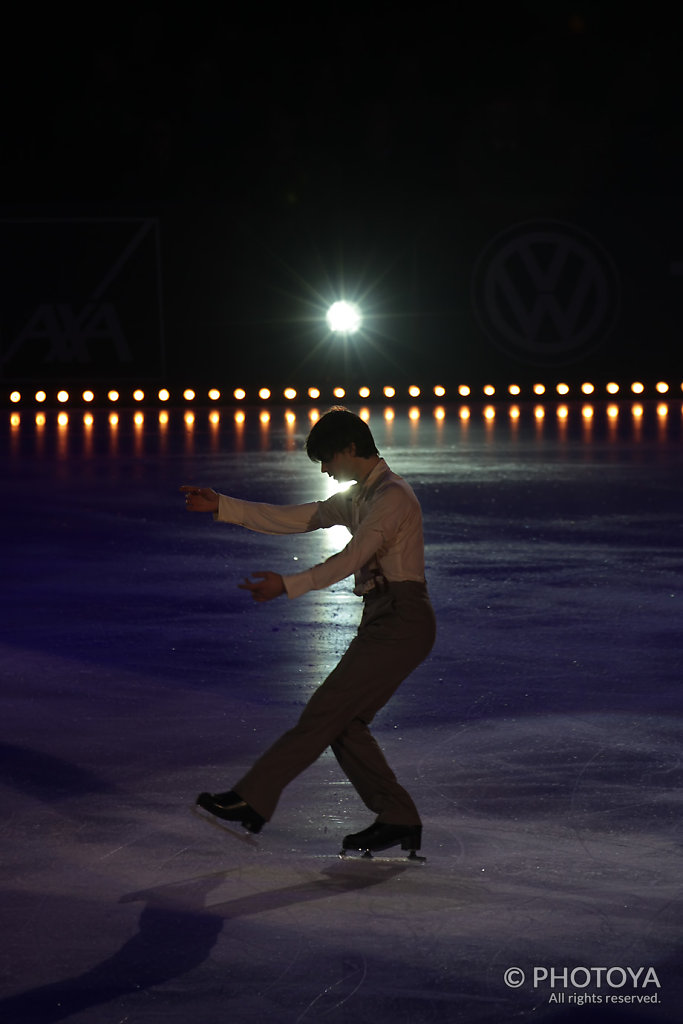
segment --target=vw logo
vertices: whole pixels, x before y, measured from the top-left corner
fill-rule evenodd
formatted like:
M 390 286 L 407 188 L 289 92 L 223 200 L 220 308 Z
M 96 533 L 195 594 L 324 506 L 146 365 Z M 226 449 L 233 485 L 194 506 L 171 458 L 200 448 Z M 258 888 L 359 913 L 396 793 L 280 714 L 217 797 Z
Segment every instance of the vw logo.
M 619 277 L 611 258 L 595 238 L 572 225 L 550 221 L 518 224 L 501 233 L 489 243 L 477 261 L 472 278 L 472 298 L 475 313 L 482 329 L 494 344 L 509 354 L 531 363 L 558 364 L 575 361 L 604 343 L 616 322 L 620 303 Z

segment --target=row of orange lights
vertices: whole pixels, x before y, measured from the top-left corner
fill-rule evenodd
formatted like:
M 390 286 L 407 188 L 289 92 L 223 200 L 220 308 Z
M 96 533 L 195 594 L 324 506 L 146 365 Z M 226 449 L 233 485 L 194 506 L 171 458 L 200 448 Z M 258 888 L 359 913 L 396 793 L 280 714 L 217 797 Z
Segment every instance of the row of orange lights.
M 483 418 L 490 422 L 496 418 L 497 412 L 495 406 L 487 405 L 482 410 Z M 594 407 L 586 403 L 580 411 L 584 421 L 591 421 L 595 412 Z M 606 407 L 606 415 L 613 420 L 619 417 L 621 411 L 619 405 L 611 404 Z M 554 410 L 558 419 L 563 420 L 570 416 L 569 406 L 560 405 Z M 461 406 L 456 414 L 463 422 L 471 419 L 471 409 L 467 406 Z M 439 421 L 446 419 L 447 413 L 443 406 L 436 406 L 432 411 L 433 418 Z M 632 415 L 636 420 L 644 416 L 644 407 L 636 401 L 631 408 Z M 507 410 L 509 418 L 514 421 L 521 417 L 520 406 L 512 405 Z M 421 410 L 417 407 L 411 407 L 408 411 L 408 418 L 415 423 L 421 418 Z M 662 402 L 657 405 L 657 415 L 662 419 L 668 416 L 669 410 L 668 404 Z M 536 405 L 533 411 L 534 416 L 537 421 L 543 420 L 546 414 L 545 406 Z M 236 410 L 233 416 L 235 423 L 241 426 L 246 420 L 246 413 L 242 410 Z M 296 413 L 288 409 L 284 415 L 285 422 L 291 426 L 297 421 Z M 57 415 L 57 423 L 63 427 L 69 424 L 69 413 L 62 412 Z M 259 414 L 259 421 L 265 425 L 271 422 L 271 413 L 263 409 Z M 163 427 L 169 423 L 170 417 L 167 411 L 161 410 L 158 415 L 159 422 Z M 187 410 L 184 414 L 184 421 L 187 426 L 192 426 L 195 421 L 195 413 Z M 383 410 L 383 416 L 386 421 L 392 421 L 395 417 L 395 409 L 388 407 Z M 111 412 L 108 416 L 109 426 L 116 427 L 119 422 L 119 413 Z M 133 422 L 138 426 L 142 426 L 146 420 L 143 412 L 134 413 Z M 45 426 L 47 420 L 44 413 L 36 413 L 35 422 L 38 427 Z M 209 420 L 214 426 L 220 422 L 221 417 L 219 412 L 213 410 L 209 415 Z M 83 420 L 86 427 L 92 427 L 94 423 L 93 413 L 84 413 Z M 18 412 L 11 415 L 11 426 L 18 427 L 22 421 Z M 314 423 L 320 416 L 319 410 L 313 409 L 308 412 L 308 419 Z M 370 420 L 370 409 L 365 408 L 358 413 L 364 420 Z
M 574 388 L 566 383 L 559 383 L 550 388 L 540 382 L 530 388 L 533 395 L 539 397 L 553 391 L 560 397 L 568 396 Z M 522 396 L 522 386 L 511 384 L 504 388 L 498 388 L 492 384 L 481 387 L 481 394 L 489 398 L 501 393 L 506 393 L 512 397 Z M 468 385 L 462 384 L 452 390 L 461 398 L 474 397 L 475 389 Z M 635 395 L 644 395 L 647 389 L 643 382 L 636 381 L 623 388 Z M 580 393 L 586 396 L 597 394 L 598 388 L 593 383 L 585 382 L 579 386 Z M 282 390 L 282 397 L 288 401 L 295 401 L 301 397 L 297 389 L 289 387 Z M 239 403 L 245 401 L 248 396 L 245 388 L 235 388 L 231 393 L 231 398 Z M 613 397 L 622 392 L 622 385 L 615 382 L 605 384 L 605 392 Z M 398 393 L 395 387 L 386 384 L 381 390 L 381 396 L 387 399 L 395 399 Z M 73 400 L 69 390 L 61 389 L 56 394 L 57 403 L 65 404 Z M 332 389 L 333 398 L 340 400 L 351 396 L 351 392 L 342 386 Z M 276 396 L 269 387 L 261 387 L 257 392 L 258 398 L 264 402 Z M 667 394 L 672 386 L 664 381 L 658 381 L 654 386 L 655 393 L 661 395 Z M 182 391 L 182 398 L 189 403 L 195 401 L 198 397 L 196 389 L 187 388 Z M 156 400 L 167 403 L 171 398 L 171 392 L 164 387 L 156 391 Z M 141 388 L 132 391 L 132 399 L 137 403 L 144 402 L 149 395 Z M 223 396 L 219 388 L 208 389 L 207 398 L 212 402 L 219 402 Z M 80 395 L 81 400 L 87 404 L 94 402 L 96 397 L 94 390 L 86 389 Z M 21 403 L 25 396 L 18 390 L 13 390 L 9 395 L 9 402 L 15 405 Z M 308 399 L 316 401 L 322 397 L 318 387 L 309 387 L 305 393 Z M 447 396 L 447 388 L 437 385 L 430 389 L 435 398 L 442 399 Z M 40 405 L 48 400 L 47 391 L 40 389 L 33 394 L 34 401 Z M 414 400 L 424 393 L 418 385 L 407 388 L 407 395 Z M 108 402 L 116 403 L 121 399 L 120 390 L 110 389 L 107 393 Z M 370 387 L 360 387 L 357 392 L 358 397 L 365 400 L 373 396 Z

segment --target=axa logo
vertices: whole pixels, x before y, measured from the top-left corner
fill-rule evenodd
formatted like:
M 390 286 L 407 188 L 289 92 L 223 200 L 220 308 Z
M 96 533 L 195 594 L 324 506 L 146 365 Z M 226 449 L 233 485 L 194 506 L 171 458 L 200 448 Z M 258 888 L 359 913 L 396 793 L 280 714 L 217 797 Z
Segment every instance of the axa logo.
M 163 333 L 159 225 L 151 218 L 75 218 L 0 219 L 0 251 L 10 258 L 5 275 L 6 294 L 0 313 L 0 374 L 21 378 L 35 374 L 59 376 L 66 370 L 78 374 L 81 368 L 106 374 L 110 368 L 118 371 L 122 365 L 152 367 L 163 360 Z
M 90 344 L 101 345 L 103 341 L 111 344 L 120 362 L 130 361 L 131 355 L 116 309 L 111 303 L 88 303 L 77 309 L 66 303 L 41 303 L 14 339 L 10 347 L 3 357 L 3 361 L 9 361 L 26 347 L 34 352 L 39 344 L 44 350 L 44 361 L 50 363 L 89 362 L 92 357 Z
M 609 255 L 595 238 L 572 225 L 551 221 L 517 224 L 494 238 L 486 247 L 476 264 L 472 281 L 472 297 L 475 313 L 482 328 L 492 342 L 510 354 L 529 362 L 548 364 L 571 362 L 600 346 L 610 334 L 617 320 L 620 306 L 620 286 L 617 271 Z

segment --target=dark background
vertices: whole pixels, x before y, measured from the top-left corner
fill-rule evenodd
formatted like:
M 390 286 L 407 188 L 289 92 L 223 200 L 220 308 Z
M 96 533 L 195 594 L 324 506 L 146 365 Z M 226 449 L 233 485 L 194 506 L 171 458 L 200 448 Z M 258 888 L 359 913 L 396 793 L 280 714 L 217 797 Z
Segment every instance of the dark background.
M 673 8 L 595 3 L 301 4 L 243 8 L 230 5 L 99 7 L 74 16 L 56 9 L 18 14 L 5 38 L 2 235 L 5 266 L 0 342 L 5 380 L 121 378 L 217 383 L 276 382 L 302 384 L 338 377 L 441 382 L 548 375 L 610 377 L 635 373 L 651 379 L 681 372 L 679 337 L 683 323 L 683 134 L 681 118 L 681 34 Z M 530 347 L 498 336 L 477 274 L 503 238 L 521 226 L 557 237 L 579 237 L 605 267 L 614 289 L 601 297 L 599 324 L 582 340 L 559 346 L 554 323 L 545 324 L 538 345 Z M 366 317 L 362 335 L 344 342 L 330 340 L 323 319 L 328 303 L 341 296 L 359 299 Z M 88 303 L 126 244 L 125 224 L 154 226 L 92 310 Z M 540 266 L 552 261 L 553 241 L 535 250 Z M 72 322 L 79 317 L 90 326 L 77 345 Z M 565 309 L 581 269 L 558 302 Z M 521 295 L 528 309 L 535 295 Z

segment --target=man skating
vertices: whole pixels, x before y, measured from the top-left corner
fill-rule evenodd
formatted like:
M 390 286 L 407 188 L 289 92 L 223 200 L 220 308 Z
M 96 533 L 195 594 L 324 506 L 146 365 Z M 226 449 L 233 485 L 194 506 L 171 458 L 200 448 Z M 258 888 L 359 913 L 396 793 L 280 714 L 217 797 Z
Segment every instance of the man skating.
M 345 774 L 376 819 L 366 830 L 343 838 L 343 850 L 377 851 L 399 845 L 410 852 L 420 848 L 422 827 L 417 808 L 388 765 L 368 726 L 405 678 L 424 660 L 435 642 L 435 621 L 425 582 L 422 519 L 419 503 L 410 486 L 381 459 L 368 425 L 347 409 L 333 408 L 316 421 L 305 443 L 308 456 L 338 482 L 356 481 L 353 486 L 322 501 L 285 506 L 243 501 L 203 487 L 183 486 L 188 510 L 212 512 L 216 520 L 271 534 L 303 533 L 342 524 L 353 534 L 345 549 L 306 571 L 284 576 L 273 571 L 255 572 L 241 584 L 259 603 L 287 594 L 291 599 L 355 575 L 355 593 L 363 597 L 363 613 L 357 633 L 337 666 L 313 694 L 296 725 L 277 740 L 227 793 L 201 793 L 196 803 L 207 812 L 256 832 L 272 817 L 282 790 L 330 746 Z

